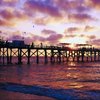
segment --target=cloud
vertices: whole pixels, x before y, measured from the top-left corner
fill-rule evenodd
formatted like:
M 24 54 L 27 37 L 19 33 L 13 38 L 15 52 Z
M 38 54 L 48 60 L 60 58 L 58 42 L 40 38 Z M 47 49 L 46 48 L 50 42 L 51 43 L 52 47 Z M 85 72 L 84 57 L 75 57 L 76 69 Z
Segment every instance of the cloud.
M 79 13 L 82 13 L 87 12 L 91 9 L 90 8 L 82 5 L 80 5 L 76 7 L 76 11 Z
M 1 7 L 2 6 L 15 6 L 18 2 L 20 0 L 0 0 Z
M 24 5 L 24 10 L 25 8 L 28 14 L 29 12 L 29 16 L 32 15 L 30 16 L 34 16 L 34 21 L 36 24 L 40 24 L 45 25 L 51 22 L 51 23 L 54 22 L 62 23 L 67 22 L 73 22 L 77 23 L 81 22 L 84 23 L 92 21 L 94 21 L 97 19 L 91 15 L 90 12 L 92 11 L 90 6 L 87 5 L 85 0 L 48 0 L 48 3 L 47 0 L 27 0 Z M 90 0 L 86 0 L 88 1 Z M 41 17 L 38 17 L 39 16 Z
M 85 4 L 84 0 L 54 0 L 57 5 L 57 6 L 61 7 L 59 8 L 66 12 L 72 12 L 72 10 L 78 12 L 80 12 L 81 13 L 89 10 L 90 9 L 83 4 Z
M 42 33 L 48 37 L 45 38 L 46 40 L 47 41 L 51 44 L 55 43 L 55 44 L 59 42 L 59 40 L 63 38 L 63 35 L 61 34 L 56 33 L 55 31 L 51 30 L 44 29 L 43 31 L 42 29 Z
M 26 16 L 24 12 L 20 10 L 16 10 L 12 8 L 7 7 L 4 9 L 0 9 L 0 26 L 13 26 L 17 24 L 15 23 L 25 20 L 27 20 L 28 16 L 27 15 Z
M 67 34 L 69 35 L 65 35 L 65 37 L 69 38 L 73 38 L 78 36 L 73 34 Z
M 95 23 L 97 24 L 95 26 L 100 25 L 96 22 L 99 21 L 94 18 L 98 16 L 99 16 L 99 10 L 97 11 L 95 10 L 100 8 L 100 0 L 20 0 L 0 0 L 0 25 L 1 31 L 4 30 L 10 30 L 11 27 L 15 31 L 18 29 L 20 29 L 19 31 L 23 28 L 24 29 L 22 30 L 26 29 L 33 32 L 33 28 L 32 26 L 32 31 L 29 25 L 29 27 L 24 27 L 23 22 L 24 23 L 28 24 L 29 22 L 30 24 L 35 23 L 33 24 L 40 27 L 40 29 L 36 30 L 36 31 L 40 33 L 40 30 L 42 34 L 35 35 L 37 34 L 24 35 L 26 36 L 24 38 L 27 43 L 33 42 L 31 41 L 39 42 L 52 43 L 52 44 L 60 41 L 60 39 L 64 38 L 65 35 L 65 38 L 70 38 L 70 39 L 74 37 L 85 38 L 89 40 L 96 40 L 96 35 L 88 35 L 87 33 L 92 34 L 90 33 L 94 33 L 90 31 L 93 31 L 98 32 L 98 30 L 96 30 L 96 27 L 92 26 L 90 26 L 94 24 Z M 59 30 L 64 31 L 61 29 L 65 29 L 67 27 L 65 26 L 70 27 L 66 29 L 64 33 L 60 34 L 59 33 L 57 27 L 53 30 L 46 29 L 42 30 L 42 32 L 41 29 L 44 27 L 52 28 L 55 24 L 59 24 L 56 26 L 61 26 Z M 8 37 L 12 39 L 16 38 L 20 39 L 24 37 L 19 33 L 16 32 L 17 33 L 9 33 Z M 17 29 L 17 25 L 19 25 L 19 26 Z M 80 27 L 77 26 L 78 25 L 80 25 Z M 42 27 L 40 26 L 43 25 Z M 72 26 L 75 25 L 76 25 L 76 26 Z M 8 27 L 9 27 L 9 29 L 7 28 Z M 94 23 L 92 23 L 93 21 Z M 81 24 L 82 22 L 82 26 Z M 34 30 L 35 32 L 35 28 Z M 86 35 L 85 33 L 86 31 Z
M 83 3 L 82 0 L 74 0 L 76 1 L 72 0 L 71 1 L 69 0 L 47 0 L 49 1 L 45 0 L 27 0 L 24 5 L 24 10 L 25 8 L 26 13 L 34 17 L 34 21 L 36 24 L 40 24 L 45 25 L 49 23 L 55 22 L 62 23 L 66 22 L 75 21 L 82 22 L 83 20 L 83 22 L 88 20 L 89 21 L 94 19 L 89 15 L 84 13 L 89 11 L 89 8 L 84 5 L 84 1 Z M 69 17 L 69 21 L 68 20 Z M 78 13 L 75 13 L 76 12 Z
M 49 30 L 45 29 L 41 31 L 43 32 L 42 33 L 45 35 L 49 35 L 56 34 L 56 32 L 52 30 Z
M 91 40 L 92 39 L 96 39 L 96 36 L 94 35 L 89 35 L 91 36 L 86 36 Z
M 94 28 L 95 30 L 95 27 L 91 26 L 87 26 L 89 25 L 85 26 L 84 31 L 86 32 L 93 31 Z
M 82 37 L 89 39 L 87 40 L 96 39 L 96 35 L 89 35 L 81 34 L 79 35 L 80 39 Z
M 59 42 L 59 40 L 64 36 L 61 34 L 52 34 L 54 35 L 50 35 L 46 40 L 50 43 L 55 44 Z
M 54 0 L 54 1 L 60 8 L 64 10 L 68 10 L 74 8 L 76 8 L 79 4 L 79 2 L 72 0 L 73 1 L 65 0 L 60 1 L 62 0 Z
M 84 22 L 82 23 L 92 21 L 96 19 L 92 18 L 93 17 L 87 14 L 82 13 L 84 14 L 82 14 L 78 13 L 76 14 L 69 14 L 69 19 L 70 21 L 79 22 Z
M 66 34 L 67 33 L 72 33 L 80 31 L 80 28 L 76 27 L 68 27 L 70 28 L 66 29 L 64 33 Z
M 87 6 L 91 7 L 93 9 L 100 10 L 100 0 L 85 0 Z
M 40 0 L 42 1 L 38 0 L 40 1 L 36 0 L 27 0 L 24 5 L 25 9 L 27 9 L 29 11 L 36 13 L 37 12 L 45 14 L 56 17 L 60 17 L 61 15 L 57 7 L 52 4 L 52 2 L 49 2 L 50 0 L 48 2 L 45 0 Z
M 0 20 L 0 26 L 14 26 L 14 23 L 12 23 L 8 21 L 1 19 Z
M 38 25 L 45 25 L 58 23 L 65 22 L 64 18 L 54 17 L 50 16 L 44 17 L 46 16 L 38 18 L 37 19 L 37 15 L 33 20 L 34 23 Z
M 0 11 L 0 16 L 4 19 L 10 20 L 11 19 L 14 17 L 14 13 L 7 9 L 3 10 Z
M 100 47 L 100 39 L 95 39 L 91 41 L 88 41 L 86 42 L 95 46 Z

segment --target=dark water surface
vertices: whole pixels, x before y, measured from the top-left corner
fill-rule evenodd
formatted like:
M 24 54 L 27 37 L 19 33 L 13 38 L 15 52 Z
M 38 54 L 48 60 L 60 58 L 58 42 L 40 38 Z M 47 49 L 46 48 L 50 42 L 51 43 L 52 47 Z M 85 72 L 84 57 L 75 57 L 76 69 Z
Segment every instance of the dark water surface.
M 12 87 L 13 88 L 21 88 L 18 90 L 22 89 L 22 91 L 16 91 L 25 93 L 25 90 L 24 92 L 23 88 L 27 90 L 29 89 L 29 91 L 26 93 L 33 94 L 41 95 L 45 96 L 52 97 L 59 100 L 100 100 L 100 63 L 82 63 L 76 64 L 78 63 L 69 62 L 71 63 L 55 64 L 40 64 L 22 65 L 18 65 L 0 66 L 0 85 L 1 83 L 0 89 L 2 86 L 1 82 L 2 83 L 8 83 L 7 86 L 8 86 L 6 90 L 8 89 L 9 90 L 13 91 Z M 30 89 L 29 86 L 34 86 Z M 13 84 L 14 83 L 16 84 Z M 24 86 L 26 87 L 23 87 Z M 9 89 L 8 88 L 9 86 Z M 36 90 L 38 91 L 35 91 Z

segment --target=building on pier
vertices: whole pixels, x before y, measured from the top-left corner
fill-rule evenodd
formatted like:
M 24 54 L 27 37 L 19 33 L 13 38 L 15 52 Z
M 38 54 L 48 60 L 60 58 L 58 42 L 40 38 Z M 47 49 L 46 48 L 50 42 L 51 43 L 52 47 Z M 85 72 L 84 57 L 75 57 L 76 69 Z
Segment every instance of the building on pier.
M 13 40 L 12 43 L 13 46 L 21 46 L 25 45 L 24 41 L 20 40 Z

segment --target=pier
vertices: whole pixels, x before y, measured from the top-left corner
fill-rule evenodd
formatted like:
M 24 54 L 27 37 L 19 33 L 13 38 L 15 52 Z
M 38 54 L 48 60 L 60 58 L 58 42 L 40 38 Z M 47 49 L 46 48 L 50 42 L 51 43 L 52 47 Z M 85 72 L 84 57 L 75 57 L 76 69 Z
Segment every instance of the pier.
M 13 64 L 13 60 L 14 58 L 18 59 L 14 62 L 18 64 L 23 64 L 23 60 L 25 57 L 27 65 L 28 64 L 31 64 L 31 60 L 35 60 L 33 61 L 38 64 L 40 63 L 40 59 L 42 59 L 44 64 L 51 63 L 59 63 L 72 61 L 75 62 L 93 62 L 100 61 L 100 50 L 92 47 L 91 46 L 87 48 L 87 44 L 84 45 L 86 46 L 80 45 L 80 48 L 72 49 L 68 47 L 62 46 L 43 46 L 43 44 L 42 44 L 39 46 L 34 45 L 33 43 L 30 45 L 25 45 L 25 44 L 21 42 L 22 44 L 18 43 L 20 44 L 15 45 L 14 43 L 10 43 L 6 41 L 7 42 L 0 42 L 0 63 L 1 65 L 8 64 Z

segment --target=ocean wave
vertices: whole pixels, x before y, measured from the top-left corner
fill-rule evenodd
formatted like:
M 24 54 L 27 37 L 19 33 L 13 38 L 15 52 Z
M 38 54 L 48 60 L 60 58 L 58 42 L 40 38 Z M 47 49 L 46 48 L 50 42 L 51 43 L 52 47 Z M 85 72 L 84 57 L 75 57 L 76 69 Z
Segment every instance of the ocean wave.
M 93 94 L 94 91 L 93 90 L 91 94 L 90 90 L 88 94 L 88 92 L 84 92 L 84 93 L 78 90 L 78 91 L 71 89 L 54 89 L 49 87 L 39 86 L 21 85 L 23 84 L 10 83 L 6 82 L 8 83 L 0 83 L 0 89 L 6 90 L 9 91 L 18 92 L 26 94 L 33 94 L 37 95 L 50 97 L 54 98 L 58 100 L 95 100 L 93 96 L 92 98 Z M 99 95 L 96 99 L 97 100 L 99 100 L 99 96 L 100 97 Z

